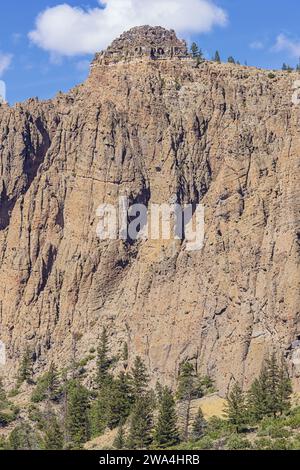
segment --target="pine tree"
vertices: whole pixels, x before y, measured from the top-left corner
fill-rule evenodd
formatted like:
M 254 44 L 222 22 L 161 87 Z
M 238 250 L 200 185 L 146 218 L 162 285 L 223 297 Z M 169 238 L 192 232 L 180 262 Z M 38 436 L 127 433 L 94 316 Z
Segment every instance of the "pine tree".
M 275 353 L 271 357 L 264 361 L 264 363 L 259 378 L 255 380 L 250 389 L 248 401 L 251 414 L 255 421 L 259 421 L 266 416 L 272 416 L 276 418 L 278 415 L 288 411 L 291 405 L 291 398 L 292 388 L 286 365 L 283 358 L 279 366 Z
M 90 433 L 93 438 L 103 434 L 105 430 L 108 425 L 110 414 L 110 402 L 109 404 L 110 396 L 108 387 L 103 387 L 97 398 L 92 402 L 89 412 L 89 417 Z
M 122 450 L 125 448 L 126 442 L 126 436 L 123 424 L 120 424 L 118 428 L 118 432 L 113 443 L 113 447 L 117 450 Z
M 77 380 L 72 380 L 67 385 L 68 390 L 67 393 L 67 410 L 66 423 L 68 434 L 73 445 L 77 448 L 81 448 L 83 443 L 87 441 L 89 436 L 88 418 L 89 398 L 89 391 Z
M 132 404 L 131 389 L 128 376 L 123 372 L 121 372 L 116 380 L 113 381 L 110 387 L 109 392 L 108 400 L 109 404 L 108 419 L 108 428 L 113 429 L 118 426 L 122 422 L 124 422 L 129 415 L 131 410 Z
M 30 384 L 32 380 L 33 370 L 33 365 L 32 354 L 29 349 L 30 348 L 27 348 L 21 360 L 21 361 L 18 373 L 18 385 L 22 385 L 25 381 Z
M 199 53 L 199 48 L 198 46 L 194 41 L 191 46 L 191 51 L 193 58 L 197 58 Z
M 219 51 L 216 51 L 215 55 L 213 60 L 218 63 L 221 63 L 221 59 L 220 56 Z
M 9 436 L 8 441 L 9 450 L 42 450 L 43 446 L 43 442 L 41 437 L 32 427 L 28 422 L 24 422 L 19 425 L 15 427 Z
M 129 357 L 128 344 L 126 341 L 123 346 L 122 360 L 123 360 L 125 367 L 126 369 L 127 367 Z
M 263 368 L 260 374 L 259 378 L 254 380 L 248 393 L 248 407 L 250 415 L 254 422 L 258 422 L 263 419 L 263 417 L 268 415 L 268 388 L 267 377 L 265 368 Z
M 275 418 L 279 409 L 279 398 L 278 394 L 279 388 L 279 369 L 277 360 L 275 352 L 270 357 L 270 358 L 265 361 L 265 365 L 267 373 L 267 389 L 268 391 L 267 396 L 268 410 L 268 414 L 273 415 Z
M 200 407 L 195 418 L 192 429 L 192 436 L 194 440 L 197 440 L 203 437 L 207 424 L 202 411 Z
M 193 365 L 188 362 L 184 362 L 180 367 L 179 371 L 177 391 L 176 395 L 180 405 L 179 409 L 181 418 L 183 422 L 183 439 L 187 442 L 189 435 L 189 431 L 191 416 L 191 402 L 195 395 L 195 391 L 197 388 L 197 377 Z
M 44 444 L 45 450 L 62 450 L 64 446 L 63 441 L 63 434 L 61 430 L 60 426 L 55 416 L 54 415 L 48 420 L 47 427 L 45 433 L 45 439 Z
M 288 69 L 288 67 L 286 63 L 283 63 L 282 69 L 283 71 L 287 71 Z
M 58 372 L 53 363 L 51 363 L 49 371 L 44 374 L 38 378 L 36 386 L 31 396 L 31 401 L 35 403 L 41 402 L 47 399 L 49 401 L 57 401 L 59 397 L 60 391 L 61 393 L 60 386 L 60 381 Z
M 106 382 L 111 380 L 111 376 L 108 372 L 111 365 L 112 361 L 108 356 L 108 337 L 106 328 L 103 328 L 99 346 L 97 352 L 97 384 L 100 389 Z
M 236 63 L 234 58 L 231 56 L 228 58 L 228 63 L 235 64 Z
M 230 423 L 235 426 L 237 432 L 241 431 L 245 425 L 247 420 L 247 409 L 245 401 L 245 397 L 243 392 L 239 384 L 235 383 L 231 391 L 227 397 L 226 415 Z
M 58 371 L 53 362 L 50 365 L 50 366 L 48 374 L 48 378 L 47 391 L 48 399 L 52 401 L 56 401 L 58 398 L 60 391 L 60 380 Z
M 291 408 L 291 397 L 293 389 L 292 388 L 292 384 L 289 375 L 288 371 L 287 366 L 283 358 L 282 357 L 279 372 L 278 395 L 278 411 L 280 415 L 288 412 Z
M 149 376 L 148 376 L 146 367 L 142 359 L 138 356 L 135 360 L 134 365 L 131 372 L 130 380 L 132 392 L 132 397 L 134 402 L 136 401 L 145 394 L 148 386 L 149 380 Z
M 162 392 L 159 402 L 159 413 L 157 423 L 155 427 L 154 436 L 154 440 L 155 446 L 161 449 L 167 448 L 176 445 L 179 441 L 179 435 L 177 427 L 177 423 L 176 408 L 175 401 L 172 393 L 166 386 Z
M 153 401 L 149 393 L 142 396 L 135 402 L 132 413 L 130 421 L 130 426 L 128 439 L 126 447 L 132 450 L 139 449 L 139 450 L 148 449 L 152 442 L 153 416 Z

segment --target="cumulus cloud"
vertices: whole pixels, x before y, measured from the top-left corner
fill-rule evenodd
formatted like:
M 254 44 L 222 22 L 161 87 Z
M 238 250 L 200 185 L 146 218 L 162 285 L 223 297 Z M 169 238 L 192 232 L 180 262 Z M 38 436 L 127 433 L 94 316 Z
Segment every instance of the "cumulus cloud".
M 289 39 L 286 35 L 282 34 L 281 34 L 277 36 L 276 43 L 273 49 L 278 52 L 285 51 L 292 57 L 299 57 L 300 55 L 300 41 L 296 41 Z
M 154 26 L 160 25 L 169 28 L 173 28 L 179 33 L 185 33 L 189 34 L 209 32 L 215 26 L 225 26 L 227 22 L 227 13 L 215 4 L 213 0 L 108 0 L 104 1 L 98 0 L 99 7 L 91 9 L 85 9 L 71 6 L 65 3 L 47 9 L 40 13 L 36 20 L 35 29 L 29 33 L 29 37 L 32 42 L 43 49 L 52 53 L 70 56 L 93 53 L 106 47 L 116 37 L 120 35 L 123 31 L 135 26 L 147 24 Z
M 3 53 L 0 52 L 0 77 L 2 76 L 9 67 L 11 63 L 12 59 L 12 55 Z

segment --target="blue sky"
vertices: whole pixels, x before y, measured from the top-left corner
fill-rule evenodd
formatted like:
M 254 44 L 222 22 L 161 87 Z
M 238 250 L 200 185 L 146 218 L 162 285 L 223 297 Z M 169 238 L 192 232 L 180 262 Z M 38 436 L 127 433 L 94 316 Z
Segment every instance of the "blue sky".
M 7 98 L 10 103 L 21 101 L 36 95 L 41 99 L 52 97 L 60 90 L 65 91 L 84 80 L 88 72 L 88 64 L 92 58 L 94 51 L 102 49 L 120 32 L 135 24 L 161 24 L 179 30 L 179 35 L 191 41 L 195 39 L 210 58 L 218 48 L 224 61 L 231 54 L 242 63 L 267 68 L 280 68 L 284 62 L 294 65 L 299 61 L 300 51 L 300 30 L 298 25 L 300 16 L 300 0 L 273 1 L 269 0 L 108 0 L 106 7 L 98 0 L 81 1 L 77 0 L 65 0 L 65 6 L 58 0 L 28 0 L 24 2 L 12 0 L 1 2 L 0 55 L 0 78 L 5 81 L 7 88 Z M 170 4 L 176 7 L 170 13 Z M 42 15 L 37 23 L 37 17 Z

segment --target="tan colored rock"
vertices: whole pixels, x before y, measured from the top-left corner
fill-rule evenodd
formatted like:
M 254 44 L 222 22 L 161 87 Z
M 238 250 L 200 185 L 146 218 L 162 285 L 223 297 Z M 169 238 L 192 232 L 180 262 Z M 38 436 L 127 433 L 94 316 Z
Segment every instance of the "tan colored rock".
M 53 360 L 60 366 L 68 364 L 72 356 L 76 339 L 76 355 L 83 358 L 97 342 L 104 324 L 109 328 L 111 351 L 117 354 L 128 341 L 130 364 L 137 353 L 145 359 L 153 380 L 174 385 L 179 363 L 186 358 L 194 359 L 199 371 L 211 374 L 223 394 L 233 379 L 240 380 L 246 388 L 259 370 L 265 354 L 274 347 L 286 354 L 295 383 L 299 389 L 300 365 L 292 362 L 294 351 L 291 345 L 300 335 L 299 312 L 299 245 L 300 107 L 292 103 L 293 83 L 299 76 L 295 73 L 276 72 L 273 79 L 266 70 L 206 62 L 196 68 L 192 59 L 154 60 L 142 57 L 107 65 L 95 61 L 88 80 L 82 85 L 49 101 L 30 100 L 12 107 L 0 106 L 0 339 L 6 344 L 7 362 L 4 372 L 11 383 L 20 357 L 27 345 L 35 352 L 35 371 L 40 372 Z M 201 252 L 186 252 L 184 243 L 142 241 L 130 244 L 119 241 L 100 241 L 96 235 L 96 209 L 102 202 L 115 203 L 125 194 L 142 203 L 166 203 L 175 193 L 183 203 L 204 203 L 206 210 L 205 246 Z

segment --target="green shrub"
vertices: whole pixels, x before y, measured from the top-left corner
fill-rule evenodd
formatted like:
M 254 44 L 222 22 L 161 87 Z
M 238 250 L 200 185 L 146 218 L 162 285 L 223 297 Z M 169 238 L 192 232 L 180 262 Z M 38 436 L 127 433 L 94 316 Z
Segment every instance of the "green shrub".
M 0 411 L 0 427 L 4 427 L 8 425 L 13 422 L 16 418 L 16 414 L 14 410 L 7 410 L 5 411 Z
M 273 73 L 269 73 L 268 76 L 268 78 L 272 79 L 276 78 L 276 75 Z
M 252 449 L 252 445 L 250 441 L 236 434 L 232 434 L 234 435 L 230 436 L 226 443 L 225 448 L 228 450 L 239 450 Z
M 91 354 L 90 355 L 80 361 L 78 364 L 79 367 L 85 367 L 88 363 L 94 359 L 95 359 L 95 356 Z
M 30 405 L 28 409 L 28 416 L 31 422 L 37 423 L 37 426 L 39 430 L 43 430 L 46 427 L 47 421 L 45 417 L 38 407 L 35 405 Z
M 266 436 L 276 439 L 279 438 L 285 438 L 289 437 L 290 433 L 286 428 L 287 422 L 287 421 L 285 417 L 280 417 L 282 418 L 265 418 L 261 423 L 257 435 L 261 437 Z
M 299 429 L 300 427 L 300 408 L 295 408 L 297 409 L 292 410 L 291 414 L 285 419 L 285 425 L 290 427 L 294 429 Z
M 4 436 L 0 436 L 0 450 L 9 450 L 9 446 L 7 441 Z
M 271 450 L 292 450 L 293 448 L 293 443 L 287 439 L 281 438 L 283 439 L 277 439 L 272 442 Z
M 292 442 L 292 449 L 295 450 L 300 450 L 300 435 L 299 435 L 295 437 Z
M 261 439 L 256 439 L 254 443 L 254 449 L 261 450 L 268 450 L 272 449 L 272 440 L 268 438 L 259 438 Z
M 234 432 L 234 430 L 231 424 L 227 421 L 216 417 L 212 417 L 208 422 L 207 430 L 207 434 L 210 438 L 215 440 L 218 439 L 228 436 Z
M 269 436 L 274 439 L 281 438 L 287 438 L 289 437 L 291 433 L 287 429 L 283 428 L 274 427 L 269 430 Z

